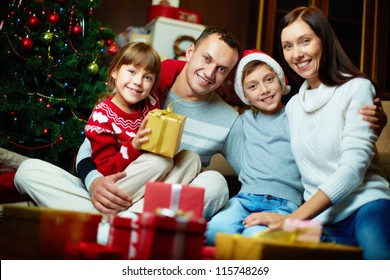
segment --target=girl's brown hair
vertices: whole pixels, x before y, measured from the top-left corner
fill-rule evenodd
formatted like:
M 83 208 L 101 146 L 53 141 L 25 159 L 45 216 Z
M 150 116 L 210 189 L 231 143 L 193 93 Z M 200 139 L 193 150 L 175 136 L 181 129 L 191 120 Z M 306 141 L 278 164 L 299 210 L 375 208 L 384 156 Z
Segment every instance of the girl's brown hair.
M 161 60 L 159 55 L 155 49 L 151 45 L 141 42 L 132 42 L 120 48 L 119 52 L 115 56 L 112 61 L 108 69 L 107 77 L 108 79 L 108 86 L 111 91 L 115 89 L 115 80 L 112 76 L 112 72 L 119 69 L 122 65 L 126 65 L 133 64 L 134 66 L 141 67 L 150 72 L 155 74 L 156 78 L 153 86 L 152 91 L 156 90 L 159 84 L 161 67 Z

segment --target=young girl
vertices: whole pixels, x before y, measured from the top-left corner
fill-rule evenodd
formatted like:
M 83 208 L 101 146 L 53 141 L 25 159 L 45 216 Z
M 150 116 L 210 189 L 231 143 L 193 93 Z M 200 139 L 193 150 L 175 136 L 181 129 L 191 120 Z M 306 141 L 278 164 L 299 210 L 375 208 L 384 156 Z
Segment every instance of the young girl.
M 375 88 L 371 81 L 354 66 L 342 48 L 329 22 L 321 11 L 314 7 L 300 7 L 288 13 L 281 21 L 279 32 L 280 46 L 284 61 L 295 73 L 305 80 L 298 93 L 287 103 L 286 110 L 290 125 L 292 150 L 301 174 L 304 187 L 304 203 L 298 209 L 288 216 L 283 216 L 276 213 L 262 213 L 262 222 L 273 228 L 281 227 L 286 218 L 311 219 L 313 218 L 322 222 L 328 237 L 333 241 L 356 244 L 363 249 L 363 259 L 390 259 L 390 192 L 389 183 L 372 161 L 374 154 L 374 147 L 377 136 L 359 114 L 359 110 L 363 104 L 371 103 L 375 95 Z
M 99 172 L 106 176 L 123 170 L 141 155 L 140 147 L 142 143 L 146 141 L 148 132 L 144 128 L 148 112 L 160 106 L 159 102 L 154 93 L 155 88 L 159 81 L 159 74 L 161 66 L 160 58 L 154 49 L 150 46 L 140 43 L 130 43 L 122 48 L 114 58 L 108 70 L 108 78 L 109 90 L 114 92 L 103 97 L 104 101 L 96 105 L 91 115 L 85 128 L 85 135 L 90 140 L 92 147 L 92 158 Z
M 160 57 L 153 47 L 141 42 L 127 44 L 121 48 L 111 63 L 108 72 L 109 89 L 114 91 L 105 100 L 97 104 L 92 113 L 85 128 L 85 135 L 91 144 L 92 152 L 92 158 L 99 172 L 106 176 L 125 170 L 127 174 L 126 184 L 122 184 L 124 188 L 132 197 L 133 203 L 141 199 L 144 193 L 144 185 L 146 181 L 166 181 L 177 183 L 187 184 L 196 176 L 200 169 L 200 159 L 194 152 L 182 151 L 173 159 L 141 151 L 141 145 L 148 140 L 148 135 L 151 131 L 145 128 L 148 112 L 155 108 L 159 108 L 159 101 L 154 92 L 158 85 L 161 66 Z M 142 210 L 140 206 L 137 212 Z
M 242 146 L 241 163 L 241 170 L 239 174 L 239 179 L 242 185 L 240 192 L 229 200 L 226 206 L 207 223 L 206 240 L 208 244 L 213 245 L 217 232 L 232 233 L 238 233 L 249 236 L 267 229 L 266 225 L 258 223 L 257 216 L 259 212 L 274 212 L 284 215 L 292 213 L 302 203 L 303 189 L 300 175 L 290 148 L 290 136 L 287 117 L 282 102 L 282 96 L 290 91 L 290 87 L 286 83 L 283 70 L 275 60 L 263 52 L 256 50 L 247 50 L 244 54 L 237 67 L 235 79 L 235 91 L 244 104 L 253 106 L 241 115 L 244 141 Z

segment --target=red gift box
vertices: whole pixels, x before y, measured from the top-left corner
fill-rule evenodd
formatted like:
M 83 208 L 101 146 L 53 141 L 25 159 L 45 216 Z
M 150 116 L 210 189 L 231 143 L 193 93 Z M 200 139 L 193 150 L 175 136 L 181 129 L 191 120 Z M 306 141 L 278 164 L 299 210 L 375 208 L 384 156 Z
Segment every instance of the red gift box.
M 215 250 L 216 250 L 215 246 L 203 246 L 202 249 L 202 260 L 215 260 Z
M 148 23 L 160 16 L 179 20 L 193 23 L 198 24 L 202 23 L 201 22 L 201 13 L 197 12 L 191 10 L 183 9 L 171 6 L 163 5 L 150 5 L 148 8 L 147 14 L 147 18 L 146 23 Z
M 201 23 L 201 17 L 200 13 L 193 11 L 179 8 L 174 12 L 176 12 L 175 17 L 176 19 L 188 22 L 199 24 Z
M 192 218 L 184 216 L 179 216 L 171 217 L 151 212 L 144 212 L 140 218 L 140 240 L 137 258 L 142 259 L 168 260 L 181 259 L 187 260 L 192 259 L 196 259 L 200 260 L 202 257 L 202 247 L 204 244 L 204 233 L 206 229 L 206 221 L 202 218 Z
M 110 225 L 107 246 L 121 249 L 125 252 L 124 259 L 135 259 L 138 248 L 139 238 L 139 214 L 134 213 L 134 217 L 130 218 L 113 215 L 109 217 L 109 223 Z
M 184 212 L 191 212 L 193 217 L 198 218 L 203 218 L 204 190 L 204 188 L 177 184 L 171 184 L 159 182 L 147 182 L 146 185 L 144 199 L 144 205 L 143 212 L 153 212 L 160 208 L 165 208 L 173 210 L 173 211 L 180 210 Z
M 177 10 L 178 8 L 172 6 L 160 5 L 152 5 L 148 7 L 147 21 L 146 22 L 148 23 L 160 16 L 161 16 L 169 18 L 175 18 L 177 13 Z
M 66 243 L 65 254 L 65 258 L 69 260 L 117 260 L 125 258 L 125 252 L 124 250 L 103 245 L 96 243 L 80 242 L 76 244 Z

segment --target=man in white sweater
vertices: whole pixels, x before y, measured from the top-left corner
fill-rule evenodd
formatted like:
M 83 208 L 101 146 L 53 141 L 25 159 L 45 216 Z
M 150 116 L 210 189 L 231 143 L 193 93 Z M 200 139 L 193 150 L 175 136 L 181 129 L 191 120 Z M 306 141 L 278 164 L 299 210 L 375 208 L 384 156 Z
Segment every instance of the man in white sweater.
M 223 154 L 238 174 L 240 166 L 238 161 L 238 157 L 242 144 L 242 126 L 238 113 L 221 98 L 215 90 L 219 87 L 239 60 L 241 50 L 238 42 L 231 34 L 221 28 L 207 27 L 194 44 L 189 47 L 186 54 L 187 63 L 183 61 L 167 60 L 163 62 L 158 95 L 164 109 L 170 102 L 175 101 L 172 105 L 175 113 L 186 115 L 186 120 L 180 150 L 187 149 L 194 151 L 200 156 L 203 168 L 208 165 L 213 155 L 219 153 Z M 92 162 L 90 145 L 87 140 L 82 146 L 77 158 L 77 170 L 82 180 L 48 163 L 37 160 L 29 160 L 20 166 L 15 181 L 19 191 L 27 194 L 40 205 L 65 209 L 88 211 L 99 211 L 103 213 L 119 212 L 128 209 L 133 212 L 142 210 L 143 198 L 133 205 L 131 196 L 121 189 L 126 176 L 132 176 L 123 172 L 104 177 L 99 173 Z M 229 196 L 227 183 L 223 175 L 215 171 L 203 171 L 192 181 L 191 185 L 198 186 L 205 188 L 205 194 L 204 217 L 208 218 L 218 211 L 226 202 Z

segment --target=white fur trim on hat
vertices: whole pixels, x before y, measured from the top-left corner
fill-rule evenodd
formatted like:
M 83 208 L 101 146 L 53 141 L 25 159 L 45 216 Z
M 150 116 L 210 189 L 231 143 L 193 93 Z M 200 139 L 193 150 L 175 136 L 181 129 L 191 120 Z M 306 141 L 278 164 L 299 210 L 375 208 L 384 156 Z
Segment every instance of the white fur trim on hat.
M 287 83 L 287 80 L 284 74 L 282 67 L 271 57 L 265 53 L 258 50 L 250 50 L 244 52 L 243 56 L 239 62 L 236 70 L 234 84 L 234 88 L 237 95 L 245 105 L 250 105 L 245 96 L 242 85 L 242 72 L 245 65 L 252 61 L 256 60 L 261 61 L 269 65 L 278 76 L 281 83 L 282 89 L 282 95 L 288 94 L 291 88 Z

